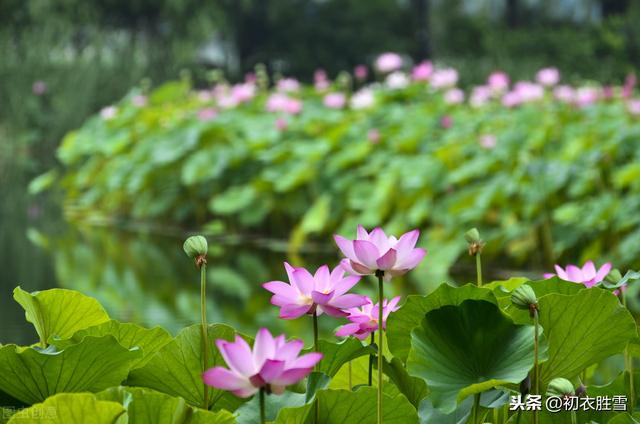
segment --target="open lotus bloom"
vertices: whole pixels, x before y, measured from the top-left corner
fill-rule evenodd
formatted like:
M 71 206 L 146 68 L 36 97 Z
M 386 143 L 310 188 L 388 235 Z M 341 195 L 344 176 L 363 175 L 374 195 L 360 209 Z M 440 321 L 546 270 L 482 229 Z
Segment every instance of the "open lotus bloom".
M 379 313 L 379 303 L 373 304 L 371 299 L 367 298 L 368 303 L 359 308 L 353 308 L 349 310 L 349 315 L 347 318 L 351 323 L 341 326 L 336 332 L 336 336 L 347 336 L 352 335 L 361 340 L 365 339 L 373 332 L 378 330 L 379 325 L 378 321 Z M 399 309 L 397 305 L 400 299 L 400 295 L 389 301 L 386 298 L 383 302 L 383 322 L 382 327 L 386 330 L 386 322 L 389 315 Z
M 313 276 L 304 268 L 295 268 L 285 262 L 285 267 L 290 284 L 280 281 L 273 281 L 263 284 L 264 288 L 272 293 L 271 303 L 280 307 L 280 318 L 287 319 L 294 319 L 306 314 L 319 314 L 326 313 L 331 316 L 342 317 L 349 315 L 343 310 L 363 305 L 367 302 L 366 296 L 347 293 L 361 278 L 357 276 L 345 276 L 345 269 L 338 265 L 331 273 L 328 266 L 322 265 Z
M 543 278 L 550 278 L 556 275 L 560 278 L 567 281 L 584 284 L 588 288 L 592 287 L 601 282 L 608 274 L 611 270 L 612 266 L 611 263 L 606 263 L 597 270 L 592 260 L 585 262 L 582 268 L 575 265 L 569 265 L 564 269 L 556 264 L 555 269 L 557 274 L 551 273 L 545 273 Z
M 378 271 L 383 271 L 385 281 L 389 281 L 392 277 L 402 275 L 417 266 L 427 253 L 424 249 L 415 247 L 419 234 L 419 230 L 414 230 L 406 233 L 397 239 L 393 236 L 387 236 L 381 228 L 375 228 L 369 233 L 359 224 L 357 231 L 357 240 L 349 240 L 339 235 L 334 235 L 334 239 L 342 252 L 346 257 L 341 264 L 349 273 L 357 275 L 367 275 L 374 274 Z
M 218 389 L 227 390 L 240 397 L 248 397 L 254 394 L 261 388 L 265 387 L 271 393 L 280 394 L 284 392 L 286 386 L 294 384 L 307 376 L 322 358 L 322 354 L 314 352 L 298 356 L 303 347 L 303 342 L 299 340 L 285 341 L 284 334 L 274 338 L 266 328 L 262 328 L 257 333 L 254 345 L 252 350 L 246 341 L 237 335 L 234 342 L 218 339 L 216 344 L 229 369 L 222 367 L 215 367 L 208 370 L 203 374 L 203 379 L 206 384 Z

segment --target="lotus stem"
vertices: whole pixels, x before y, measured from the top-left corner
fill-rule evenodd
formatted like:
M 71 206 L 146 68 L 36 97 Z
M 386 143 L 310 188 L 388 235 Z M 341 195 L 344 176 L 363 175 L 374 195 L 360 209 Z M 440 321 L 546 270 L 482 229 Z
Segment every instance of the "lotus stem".
M 261 424 L 265 424 L 266 423 L 265 410 L 265 390 L 264 388 L 260 388 L 259 393 L 260 413 L 260 422 Z
M 480 405 L 480 393 L 476 393 L 474 396 L 473 413 L 472 415 L 473 423 L 476 424 L 478 423 L 478 413 Z
M 537 395 L 539 394 L 539 316 L 537 307 L 533 309 L 534 329 L 534 394 Z M 538 411 L 534 408 L 533 410 L 532 423 L 537 424 L 538 420 Z
M 208 331 L 206 311 L 206 263 L 202 263 L 200 268 L 201 276 L 201 326 L 202 348 L 202 372 L 206 371 L 208 366 Z M 209 392 L 208 385 L 204 384 L 204 392 L 203 409 L 208 410 L 209 408 Z
M 625 367 L 629 375 L 629 394 L 631 406 L 631 411 L 633 411 L 635 407 L 635 397 L 634 376 L 633 357 L 629 353 L 627 345 L 624 351 L 624 355 Z M 627 309 L 627 301 L 625 292 L 620 288 L 620 292 L 622 299 L 623 306 Z
M 314 310 L 313 315 L 313 322 L 314 344 L 314 351 L 319 353 L 318 332 L 318 321 L 317 312 L 318 311 Z M 314 404 L 315 423 L 318 424 L 319 422 L 319 401 L 316 393 Z M 318 364 L 316 364 L 315 369 L 317 372 L 318 368 Z
M 368 385 L 372 387 L 372 382 L 373 366 L 374 358 L 373 354 L 369 354 L 369 364 L 368 381 Z M 370 346 L 373 346 L 375 343 L 375 332 L 374 330 L 371 334 Z
M 383 319 L 383 302 L 384 296 L 383 281 L 384 271 L 377 271 L 376 274 L 378 278 L 379 297 L 378 310 L 378 349 L 377 354 L 378 362 L 378 376 L 377 399 L 377 423 L 382 424 L 383 380 L 383 365 L 382 361 L 383 357 L 383 334 L 384 330 Z
M 482 282 L 482 272 L 481 257 L 481 253 L 479 252 L 475 255 L 476 259 L 476 263 L 477 279 L 477 285 L 478 287 L 482 287 L 483 283 Z

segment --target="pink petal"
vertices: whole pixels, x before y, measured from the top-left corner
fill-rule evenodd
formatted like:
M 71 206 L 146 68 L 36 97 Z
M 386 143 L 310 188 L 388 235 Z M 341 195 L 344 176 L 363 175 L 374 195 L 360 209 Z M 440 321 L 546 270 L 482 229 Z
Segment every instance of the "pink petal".
M 352 275 L 342 279 L 334 285 L 334 296 L 338 296 L 343 294 L 347 292 L 356 284 L 360 281 L 360 276 Z
M 284 261 L 284 266 L 290 283 L 293 284 L 293 274 L 296 269 L 296 268 L 291 266 L 289 263 L 285 262 Z
M 354 251 L 358 260 L 357 263 L 362 264 L 371 269 L 376 269 L 377 267 L 376 262 L 380 255 L 377 247 L 372 243 L 368 241 L 362 240 L 357 240 L 353 242 L 354 246 Z
M 298 305 L 293 304 L 289 305 L 286 305 L 281 308 L 280 311 L 279 317 L 283 319 L 295 319 L 300 317 L 307 313 L 311 307 L 311 305 L 304 305 L 300 306 Z
M 334 235 L 334 239 L 338 247 L 346 258 L 353 260 L 357 260 L 354 250 L 352 241 L 345 238 L 339 235 Z
M 275 305 L 276 306 L 282 307 L 286 305 L 294 304 L 298 300 L 296 299 L 292 299 L 288 297 L 285 298 L 285 297 L 277 295 L 273 295 L 271 298 L 271 304 Z
M 402 235 L 394 247 L 398 253 L 398 256 L 402 259 L 409 255 L 414 248 L 421 232 L 417 229 L 406 233 Z
M 312 352 L 301 356 L 296 359 L 291 365 L 288 369 L 295 368 L 312 368 L 322 359 L 323 355 L 317 352 Z
M 283 360 L 287 362 L 292 361 L 295 359 L 302 349 L 304 345 L 303 341 L 299 340 L 293 340 L 286 343 L 281 347 L 277 351 L 275 355 L 275 359 Z
M 336 308 L 342 309 L 359 307 L 367 303 L 368 301 L 366 296 L 355 294 L 347 294 L 335 297 L 331 300 L 330 305 Z
M 357 239 L 360 240 L 369 240 L 369 234 L 366 230 L 362 225 L 358 225 L 357 228 Z
M 233 372 L 223 367 L 216 367 L 209 369 L 203 373 L 203 380 L 205 384 L 223 390 L 238 390 L 238 389 L 251 387 L 251 384 L 248 379 L 244 378 Z
M 384 307 L 383 308 L 383 313 L 385 321 L 386 319 L 390 313 L 395 311 L 399 309 L 397 306 L 401 298 L 400 296 L 396 296 Z
M 275 341 L 273 337 L 269 331 L 265 328 L 261 328 L 258 332 L 256 336 L 253 348 L 253 357 L 256 368 L 260 368 L 265 361 L 269 358 L 271 358 L 275 355 L 276 351 Z
M 349 261 L 349 264 L 352 269 L 358 274 L 363 275 L 373 274 L 376 268 L 375 267 L 369 268 L 364 265 L 354 261 Z
M 568 276 L 570 281 L 575 282 L 583 282 L 584 280 L 583 274 L 581 269 L 574 265 L 568 265 L 566 269 L 567 275 Z
M 565 270 L 558 265 L 556 264 L 554 267 L 559 278 L 560 278 L 566 281 L 569 281 L 569 278 Z
M 271 385 L 276 385 L 287 386 L 296 383 L 306 377 L 312 371 L 312 367 L 308 368 L 296 368 L 287 370 L 281 373 L 279 377 L 271 381 Z
M 314 302 L 319 305 L 323 305 L 328 303 L 333 297 L 334 292 L 332 291 L 328 293 L 322 293 L 315 290 L 311 291 L 311 296 Z
M 335 335 L 339 337 L 348 336 L 356 334 L 359 329 L 359 324 L 355 323 L 349 323 L 339 327 L 335 334 Z
M 293 279 L 293 283 L 297 286 L 301 294 L 309 295 L 314 288 L 315 284 L 313 277 L 305 268 L 296 268 L 292 275 Z
M 344 317 L 348 316 L 348 313 L 342 310 L 326 304 L 318 306 L 318 310 L 326 313 L 331 316 L 336 317 Z
M 247 398 L 253 395 L 258 392 L 259 388 L 257 388 L 252 386 L 250 387 L 237 390 L 233 390 L 232 393 L 236 396 L 243 398 Z
M 389 239 L 385 233 L 380 227 L 375 227 L 369 235 L 369 241 L 373 243 L 377 247 L 377 251 L 382 252 L 386 251 L 393 246 L 389 246 Z
M 612 265 L 611 263 L 604 263 L 600 268 L 597 273 L 595 277 L 595 282 L 599 282 L 603 280 L 609 273 L 611 271 Z
M 544 273 L 543 276 L 544 279 L 548 279 L 552 278 L 556 276 L 556 274 L 552 273 Z
M 259 373 L 262 378 L 268 383 L 280 376 L 284 370 L 285 366 L 285 361 L 279 360 L 273 360 L 270 359 L 266 360 Z
M 236 338 L 234 342 L 228 342 L 224 340 L 217 340 L 216 343 L 223 358 L 232 371 L 243 376 L 248 377 L 256 373 L 253 367 L 253 361 L 251 349 L 245 340 L 236 334 Z
M 298 298 L 298 294 L 294 288 L 290 285 L 280 281 L 273 281 L 262 284 L 262 287 L 274 294 L 286 298 L 294 300 Z
M 589 260 L 583 265 L 582 269 L 583 277 L 585 280 L 589 280 L 593 279 L 596 275 L 596 269 L 594 264 L 593 261 Z
M 400 269 L 409 270 L 415 268 L 423 259 L 427 253 L 426 249 L 419 248 L 415 248 L 406 256 L 402 260 L 397 262 L 395 266 L 396 269 Z
M 387 251 L 383 256 L 377 259 L 376 263 L 379 269 L 384 270 L 391 269 L 395 265 L 396 261 L 397 254 L 396 250 L 392 248 Z

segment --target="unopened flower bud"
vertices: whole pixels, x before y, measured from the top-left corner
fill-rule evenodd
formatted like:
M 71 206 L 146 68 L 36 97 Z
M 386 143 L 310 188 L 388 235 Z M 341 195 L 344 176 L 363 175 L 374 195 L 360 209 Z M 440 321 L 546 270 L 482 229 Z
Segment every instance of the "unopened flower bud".
M 537 305 L 537 299 L 534 290 L 528 284 L 524 284 L 514 290 L 511 295 L 511 300 L 516 306 L 529 309 L 531 305 Z
M 478 255 L 481 252 L 484 245 L 484 242 L 481 240 L 479 232 L 475 227 L 466 232 L 464 236 L 469 246 L 468 247 L 469 255 L 474 256 Z
M 199 269 L 203 264 L 206 264 L 206 257 L 208 250 L 208 245 L 205 237 L 199 235 L 190 237 L 183 243 L 183 248 L 186 254 L 190 257 L 196 259 L 196 265 Z
M 573 384 L 568 380 L 564 378 L 554 378 L 549 384 L 547 388 L 547 396 L 560 396 L 562 397 L 567 396 L 571 396 L 575 395 Z
M 622 279 L 622 275 L 620 271 L 618 269 L 614 269 L 609 272 L 609 273 L 605 278 L 606 281 L 612 284 L 616 284 Z

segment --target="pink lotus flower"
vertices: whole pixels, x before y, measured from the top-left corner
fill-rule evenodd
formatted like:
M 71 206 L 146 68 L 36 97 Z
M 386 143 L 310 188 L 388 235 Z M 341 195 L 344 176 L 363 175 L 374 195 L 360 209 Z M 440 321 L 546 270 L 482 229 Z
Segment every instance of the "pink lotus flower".
M 284 112 L 290 114 L 297 114 L 301 112 L 302 108 L 302 103 L 300 100 L 294 99 L 290 97 L 285 94 L 279 93 L 272 93 L 267 100 L 266 109 L 270 112 Z
M 527 81 L 520 81 L 515 84 L 514 89 L 519 95 L 523 103 L 524 102 L 529 102 L 541 99 L 544 97 L 544 90 L 542 86 L 538 84 Z
M 32 85 L 32 93 L 37 96 L 41 96 L 45 94 L 46 93 L 48 89 L 47 85 L 44 81 L 40 80 L 36 80 Z
M 640 99 L 636 99 L 632 100 L 629 100 L 627 104 L 628 111 L 633 115 L 638 116 L 640 115 Z
M 450 104 L 459 104 L 463 102 L 464 100 L 464 93 L 461 89 L 455 88 L 446 91 L 444 95 L 444 99 L 445 103 Z
M 147 103 L 147 97 L 143 95 L 135 95 L 132 99 L 132 104 L 137 107 L 139 108 L 144 107 Z
M 453 123 L 453 119 L 451 116 L 447 115 L 443 116 L 442 116 L 440 120 L 440 126 L 445 129 L 448 129 L 452 127 Z
M 562 85 L 555 88 L 553 92 L 554 98 L 559 101 L 566 103 L 573 103 L 575 96 L 575 92 L 573 88 L 566 85 Z
M 379 130 L 374 128 L 375 129 L 370 129 L 367 133 L 367 138 L 372 144 L 376 144 L 379 142 L 380 138 L 380 134 Z
M 395 53 L 389 52 L 381 54 L 376 60 L 375 66 L 378 71 L 382 73 L 386 73 L 394 71 L 400 69 L 403 65 L 403 61 L 401 56 Z
M 344 107 L 346 103 L 346 97 L 343 93 L 339 93 L 329 93 L 323 97 L 323 104 L 327 107 L 333 109 L 340 109 Z
M 277 394 L 282 394 L 287 386 L 296 383 L 310 374 L 314 367 L 322 358 L 323 354 L 314 352 L 298 356 L 303 347 L 303 342 L 299 340 L 285 341 L 284 334 L 274 338 L 266 328 L 258 330 L 252 350 L 243 338 L 237 335 L 233 343 L 222 339 L 216 340 L 216 344 L 229 369 L 222 367 L 214 367 L 204 372 L 203 377 L 204 383 L 218 389 L 230 391 L 237 396 L 246 398 L 256 393 L 260 388 L 268 387 L 271 392 Z
M 102 118 L 103 119 L 107 121 L 113 119 L 117 115 L 118 111 L 118 109 L 114 106 L 109 106 L 105 107 L 100 110 L 100 114 Z
M 238 84 L 234 85 L 231 90 L 231 97 L 238 103 L 244 103 L 250 101 L 255 96 L 256 92 L 256 87 L 254 83 L 250 83 L 244 82 L 246 83 Z
M 277 118 L 275 122 L 275 126 L 278 131 L 284 131 L 287 129 L 288 125 L 287 121 L 283 118 Z
M 477 86 L 473 88 L 469 101 L 470 105 L 474 107 L 480 107 L 484 105 L 491 99 L 492 93 L 492 89 L 488 86 Z
M 415 81 L 428 81 L 432 74 L 434 69 L 432 63 L 429 61 L 424 61 L 414 67 L 412 71 L 412 79 Z
M 410 81 L 406 74 L 400 71 L 396 71 L 391 73 L 386 77 L 385 82 L 387 86 L 391 89 L 402 89 L 408 86 Z
M 601 282 L 609 273 L 612 267 L 611 263 L 605 263 L 597 271 L 593 262 L 590 260 L 584 264 L 582 268 L 574 265 L 568 265 L 565 270 L 556 264 L 555 269 L 557 274 L 549 273 L 544 273 L 544 278 L 550 278 L 556 275 L 560 278 L 567 281 L 584 284 L 588 288 L 592 287 Z
M 480 146 L 486 149 L 494 149 L 497 143 L 496 137 L 492 134 L 485 134 L 480 137 Z
M 506 91 L 509 87 L 510 81 L 509 76 L 505 73 L 501 71 L 495 71 L 490 74 L 487 80 L 487 84 L 491 90 L 491 91 L 496 92 L 501 92 Z
M 523 102 L 522 97 L 517 91 L 510 91 L 503 95 L 502 100 L 501 98 L 502 105 L 508 108 L 511 108 L 519 105 Z
M 322 69 L 317 69 L 314 73 L 314 84 L 316 91 L 322 92 L 323 91 L 327 90 L 329 86 L 329 83 L 326 72 Z
M 279 281 L 273 281 L 263 284 L 264 288 L 272 293 L 271 303 L 280 307 L 280 318 L 287 319 L 294 319 L 306 314 L 319 314 L 326 313 L 331 316 L 340 317 L 348 315 L 343 309 L 360 306 L 366 303 L 366 296 L 346 293 L 361 279 L 357 276 L 344 276 L 345 269 L 338 265 L 331 273 L 328 266 L 324 265 L 319 268 L 313 276 L 304 268 L 294 268 L 285 262 L 284 264 L 290 283 Z
M 218 114 L 218 112 L 213 108 L 205 108 L 198 111 L 198 119 L 202 121 L 208 121 L 216 118 Z
M 354 69 L 354 75 L 357 79 L 361 81 L 365 80 L 368 76 L 368 70 L 366 66 L 367 65 L 357 65 Z
M 277 90 L 283 92 L 295 92 L 299 90 L 300 84 L 297 79 L 291 78 L 283 78 L 278 81 L 277 86 Z
M 353 94 L 350 100 L 350 104 L 351 108 L 356 110 L 369 108 L 374 105 L 375 99 L 374 95 L 373 90 L 367 88 L 363 88 Z
M 601 94 L 599 89 L 595 87 L 581 87 L 576 90 L 574 101 L 578 107 L 584 107 L 589 106 L 597 102 Z
M 451 68 L 436 70 L 431 77 L 431 85 L 435 88 L 447 88 L 455 86 L 458 80 L 458 73 L 455 69 Z
M 199 100 L 203 102 L 207 102 L 211 100 L 213 97 L 211 92 L 207 90 L 200 90 L 197 92 L 197 96 Z
M 636 78 L 635 74 L 632 73 L 627 75 L 622 91 L 622 97 L 624 98 L 628 98 L 632 96 L 633 94 L 634 88 L 637 82 L 637 78 Z
M 551 67 L 549 68 L 540 69 L 536 75 L 536 81 L 540 84 L 544 86 L 551 86 L 555 85 L 559 82 L 560 78 L 560 71 L 556 68 Z
M 375 228 L 369 233 L 359 224 L 357 231 L 357 240 L 349 240 L 339 235 L 334 235 L 334 240 L 346 258 L 340 263 L 349 273 L 357 275 L 367 275 L 374 274 L 378 271 L 383 271 L 385 281 L 389 281 L 392 277 L 402 275 L 417 266 L 427 253 L 423 248 L 415 248 L 419 235 L 419 230 L 414 230 L 406 233 L 397 239 L 393 236 L 387 236 L 381 228 Z
M 372 300 L 367 298 L 368 303 L 359 308 L 353 308 L 349 309 L 349 315 L 347 318 L 351 323 L 341 326 L 336 332 L 336 336 L 347 336 L 352 335 L 361 340 L 365 339 L 373 332 L 377 331 L 379 327 L 379 303 L 373 304 Z M 383 300 L 383 321 L 382 326 L 386 331 L 386 321 L 391 312 L 396 312 L 399 308 L 397 305 L 401 296 L 396 296 L 391 301 Z

